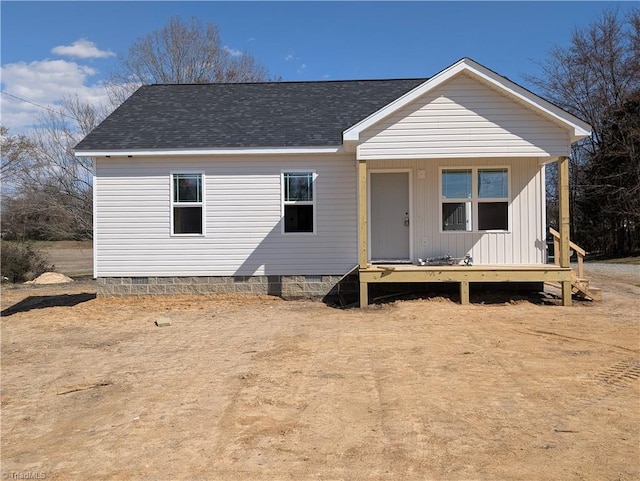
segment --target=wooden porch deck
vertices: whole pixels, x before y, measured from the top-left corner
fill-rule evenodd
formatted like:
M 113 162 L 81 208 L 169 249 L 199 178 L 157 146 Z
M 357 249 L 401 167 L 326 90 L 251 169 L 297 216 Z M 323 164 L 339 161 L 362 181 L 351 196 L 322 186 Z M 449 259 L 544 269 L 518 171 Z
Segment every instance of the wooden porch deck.
M 557 282 L 561 284 L 563 292 L 563 305 L 571 305 L 571 290 L 572 272 L 571 268 L 548 264 L 522 265 L 459 265 L 433 266 L 377 264 L 373 265 L 369 264 L 366 268 L 359 268 L 360 296 L 360 306 L 365 308 L 368 304 L 368 283 L 424 283 L 455 282 L 460 284 L 461 304 L 469 304 L 469 283 L 474 282 Z

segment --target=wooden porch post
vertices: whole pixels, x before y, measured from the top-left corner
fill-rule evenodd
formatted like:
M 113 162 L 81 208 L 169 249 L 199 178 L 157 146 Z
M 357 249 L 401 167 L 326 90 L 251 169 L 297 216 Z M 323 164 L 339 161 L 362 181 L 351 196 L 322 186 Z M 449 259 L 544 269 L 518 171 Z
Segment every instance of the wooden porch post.
M 463 305 L 467 305 L 470 303 L 469 294 L 470 294 L 469 281 L 465 280 L 464 280 L 460 282 L 460 290 L 461 304 Z
M 570 267 L 570 223 L 569 200 L 569 161 L 568 157 L 564 156 L 558 158 L 558 189 L 559 211 L 559 232 L 560 236 L 559 245 L 559 251 L 555 254 L 559 259 L 559 263 L 560 267 L 566 268 Z M 562 304 L 565 306 L 570 306 L 572 301 L 571 298 L 571 281 L 562 281 Z
M 359 160 L 358 163 L 358 250 L 358 260 L 360 269 L 365 269 L 368 264 L 368 251 L 367 202 L 367 164 L 365 160 Z M 360 282 L 360 308 L 368 307 L 368 282 Z

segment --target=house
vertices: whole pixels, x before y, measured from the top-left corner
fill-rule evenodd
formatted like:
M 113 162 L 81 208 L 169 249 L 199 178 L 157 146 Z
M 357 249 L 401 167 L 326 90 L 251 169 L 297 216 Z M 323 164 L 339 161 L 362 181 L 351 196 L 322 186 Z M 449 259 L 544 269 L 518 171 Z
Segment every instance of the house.
M 562 284 L 563 304 L 571 304 L 572 275 L 569 263 L 568 163 L 571 143 L 590 135 L 589 125 L 471 59 L 464 58 L 430 78 L 382 80 L 143 86 L 75 147 L 76 155 L 95 158 L 94 197 L 94 271 L 100 295 L 239 292 L 272 293 L 287 297 L 324 295 L 337 289 L 342 281 L 355 278 L 362 307 L 368 304 L 368 284 L 381 282 L 459 282 L 462 302 L 468 302 L 470 282 L 555 282 Z M 559 265 L 546 264 L 545 164 L 558 162 L 561 213 L 559 225 Z M 434 265 L 433 259 L 445 259 L 444 265 Z

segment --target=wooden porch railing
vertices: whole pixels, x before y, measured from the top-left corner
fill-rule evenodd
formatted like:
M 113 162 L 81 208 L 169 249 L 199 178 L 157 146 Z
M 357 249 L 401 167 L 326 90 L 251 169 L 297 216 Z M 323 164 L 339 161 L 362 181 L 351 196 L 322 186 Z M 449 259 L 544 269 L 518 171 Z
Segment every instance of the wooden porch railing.
M 577 272 L 577 277 L 581 279 L 584 278 L 584 266 L 583 264 L 586 253 L 583 249 L 574 243 L 570 241 L 570 248 L 576 252 L 577 258 L 578 267 Z M 552 234 L 554 243 L 554 264 L 559 265 L 559 246 L 560 236 L 559 232 L 552 228 L 549 228 L 549 232 Z

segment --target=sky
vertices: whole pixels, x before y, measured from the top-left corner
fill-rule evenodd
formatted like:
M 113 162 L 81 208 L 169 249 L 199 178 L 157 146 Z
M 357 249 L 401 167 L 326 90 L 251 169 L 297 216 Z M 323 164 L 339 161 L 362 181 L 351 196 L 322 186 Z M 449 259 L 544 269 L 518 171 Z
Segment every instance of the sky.
M 93 103 L 107 102 L 103 84 L 118 64 L 118 55 L 124 55 L 135 40 L 164 26 L 172 15 L 188 20 L 193 16 L 218 26 L 223 44 L 231 55 L 241 55 L 246 51 L 267 67 L 270 74 L 287 81 L 430 77 L 463 57 L 469 57 L 530 89 L 523 75 L 539 73 L 538 63 L 543 62 L 553 45 L 568 46 L 573 29 L 586 27 L 600 17 L 605 10 L 617 9 L 624 13 L 638 2 L 554 1 L 534 2 L 436 1 L 388 2 L 324 2 L 225 2 L 203 1 L 188 2 L 154 1 L 126 2 L 87 1 L 78 2 L 64 1 L 38 2 L 1 0 L 0 5 L 1 26 L 0 77 L 0 123 L 9 128 L 10 133 L 21 133 L 38 123 L 38 116 L 71 94 Z

